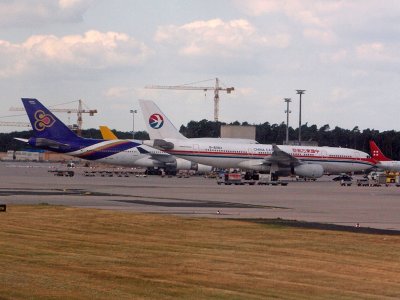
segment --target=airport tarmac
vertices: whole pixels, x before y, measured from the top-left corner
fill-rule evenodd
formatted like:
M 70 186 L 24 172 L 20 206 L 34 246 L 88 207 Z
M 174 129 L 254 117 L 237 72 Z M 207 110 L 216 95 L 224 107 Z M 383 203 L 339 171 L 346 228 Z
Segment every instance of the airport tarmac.
M 303 182 L 289 181 L 288 186 L 233 186 L 217 185 L 216 180 L 200 177 L 183 178 L 151 176 L 147 177 L 88 177 L 82 176 L 86 168 L 75 168 L 75 177 L 59 177 L 47 171 L 57 169 L 67 169 L 58 164 L 0 162 L 0 204 L 14 205 L 21 204 L 49 204 L 128 211 L 175 214 L 189 216 L 223 218 L 274 218 L 354 226 L 359 223 L 360 227 L 400 230 L 400 187 L 374 187 L 342 186 L 332 180 L 333 176 L 325 176 L 315 182 Z

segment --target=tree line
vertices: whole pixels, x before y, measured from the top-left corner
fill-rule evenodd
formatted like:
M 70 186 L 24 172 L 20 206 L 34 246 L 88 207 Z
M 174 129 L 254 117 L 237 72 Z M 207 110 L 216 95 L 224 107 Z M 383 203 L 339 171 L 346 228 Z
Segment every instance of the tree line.
M 319 146 L 346 147 L 369 152 L 369 141 L 374 140 L 381 149 L 385 155 L 395 160 L 400 160 L 400 132 L 392 130 L 382 132 L 372 129 L 366 129 L 360 130 L 358 126 L 350 130 L 341 128 L 336 126 L 332 130 L 328 124 L 319 127 L 316 125 L 309 126 L 306 122 L 301 128 L 302 141 L 313 141 L 317 142 Z M 251 125 L 247 122 L 239 123 L 238 121 L 228 124 L 219 122 L 209 121 L 204 119 L 200 121 L 191 121 L 186 125 L 180 126 L 180 132 L 188 138 L 207 137 L 219 137 L 221 125 Z M 285 123 L 277 124 L 266 123 L 254 125 L 256 128 L 256 140 L 262 144 L 282 144 L 286 137 L 286 127 Z M 27 139 L 33 135 L 32 131 L 19 131 L 21 132 L 0 133 L 0 152 L 4 152 L 8 150 L 18 150 L 27 149 L 27 145 L 14 139 L 14 137 L 25 138 Z M 89 138 L 101 138 L 101 132 L 97 129 L 88 129 L 82 131 L 82 136 Z M 133 133 L 113 130 L 114 134 L 119 138 L 124 139 L 131 139 Z M 298 128 L 289 127 L 289 140 L 298 140 Z M 149 134 L 145 131 L 135 132 L 135 139 L 142 140 L 149 139 Z
M 379 130 L 369 129 L 360 130 L 358 126 L 350 130 L 341 128 L 337 126 L 332 129 L 328 124 L 319 127 L 316 125 L 309 126 L 307 123 L 301 126 L 301 135 L 302 141 L 313 141 L 317 142 L 319 146 L 344 147 L 356 149 L 369 153 L 369 141 L 374 140 L 385 155 L 395 160 L 400 160 L 400 132 L 392 130 L 380 132 Z M 182 125 L 180 128 L 180 132 L 189 138 L 204 137 L 219 137 L 220 129 L 221 125 L 227 125 L 225 123 L 204 120 L 198 121 L 191 121 L 186 126 Z M 281 124 L 272 124 L 265 122 L 266 123 L 254 125 L 256 128 L 256 140 L 262 144 L 283 144 L 286 138 L 286 124 L 282 122 Z M 298 128 L 289 127 L 289 140 L 298 140 Z M 229 125 L 251 125 L 247 122 L 240 123 L 238 121 L 227 124 Z

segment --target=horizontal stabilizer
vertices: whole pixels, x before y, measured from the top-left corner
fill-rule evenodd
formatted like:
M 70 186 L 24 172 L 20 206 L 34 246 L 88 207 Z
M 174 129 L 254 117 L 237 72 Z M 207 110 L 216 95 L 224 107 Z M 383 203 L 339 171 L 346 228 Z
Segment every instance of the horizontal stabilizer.
M 71 145 L 62 143 L 56 141 L 44 138 L 36 138 L 35 141 L 35 146 L 38 147 L 46 147 L 58 149 L 63 148 L 67 148 Z
M 18 138 L 14 137 L 14 139 L 22 142 L 27 143 L 29 142 L 29 139 Z

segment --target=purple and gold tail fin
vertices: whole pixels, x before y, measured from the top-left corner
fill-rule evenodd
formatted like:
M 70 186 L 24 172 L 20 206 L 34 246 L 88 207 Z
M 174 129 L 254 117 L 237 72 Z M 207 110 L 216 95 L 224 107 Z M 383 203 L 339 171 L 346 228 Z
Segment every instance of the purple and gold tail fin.
M 62 122 L 52 113 L 36 99 L 30 98 L 21 98 L 22 101 L 28 116 L 30 120 L 33 131 L 36 138 L 44 138 L 52 140 L 73 140 L 80 138 L 73 132 Z

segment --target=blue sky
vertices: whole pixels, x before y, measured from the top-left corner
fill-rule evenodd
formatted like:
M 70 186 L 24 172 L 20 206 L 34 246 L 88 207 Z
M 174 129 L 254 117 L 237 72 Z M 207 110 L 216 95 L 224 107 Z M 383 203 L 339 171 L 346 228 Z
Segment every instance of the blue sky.
M 237 121 L 281 123 L 286 120 L 284 97 L 292 98 L 291 124 L 298 125 L 298 98 L 295 89 L 305 89 L 302 120 L 311 124 L 337 126 L 350 129 L 356 126 L 384 130 L 400 130 L 398 114 L 400 107 L 397 90 L 400 62 L 399 55 L 400 7 L 397 1 L 334 1 L 266 0 L 174 1 L 156 0 L 130 1 L 126 0 L 108 1 L 71 0 L 15 1 L 0 1 L 0 86 L 1 116 L 15 114 L 8 111 L 10 106 L 20 106 L 20 97 L 35 97 L 50 106 L 83 98 L 89 108 L 100 110 L 96 117 L 84 117 L 85 128 L 104 125 L 121 130 L 131 130 L 132 118 L 129 109 L 139 109 L 137 100 L 141 98 L 154 100 L 177 126 L 187 124 L 190 120 L 213 119 L 213 92 L 195 91 L 152 90 L 144 89 L 147 84 L 177 85 L 219 77 L 225 87 L 234 86 L 236 91 L 229 95 L 221 93 L 220 120 L 226 122 Z M 135 130 L 146 129 L 139 113 L 136 117 Z M 28 121 L 24 115 L 0 120 L 15 121 Z M 3 132 L 17 129 L 3 126 Z M 64 121 L 69 122 L 66 115 L 59 115 Z

